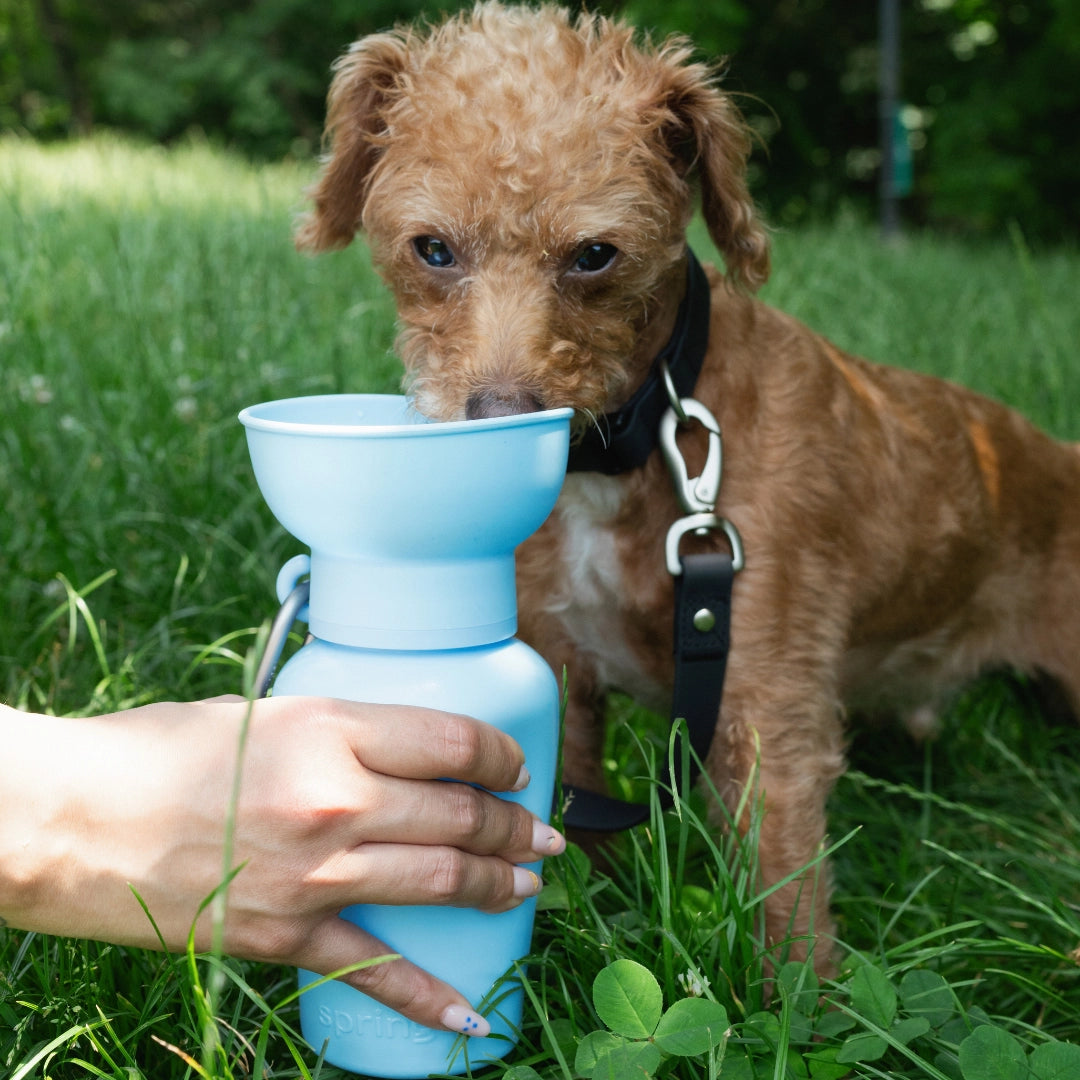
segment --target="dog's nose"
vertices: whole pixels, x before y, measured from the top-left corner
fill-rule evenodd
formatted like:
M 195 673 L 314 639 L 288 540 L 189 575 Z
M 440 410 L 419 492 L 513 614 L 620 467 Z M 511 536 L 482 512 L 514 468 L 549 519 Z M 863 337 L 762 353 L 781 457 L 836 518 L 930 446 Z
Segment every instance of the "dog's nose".
M 466 417 L 471 420 L 528 413 L 543 410 L 543 403 L 532 391 L 519 387 L 493 387 L 479 390 L 470 395 L 466 403 Z

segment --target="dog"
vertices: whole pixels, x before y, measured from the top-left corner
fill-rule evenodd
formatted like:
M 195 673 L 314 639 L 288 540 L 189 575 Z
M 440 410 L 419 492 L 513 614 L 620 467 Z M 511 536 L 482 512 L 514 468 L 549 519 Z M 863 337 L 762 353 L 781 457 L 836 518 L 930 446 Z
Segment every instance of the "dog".
M 361 39 L 337 62 L 328 98 L 327 155 L 296 238 L 302 251 L 341 248 L 362 232 L 396 300 L 407 385 L 422 413 L 445 421 L 570 406 L 577 435 L 596 430 L 643 385 L 677 326 L 692 278 L 685 230 L 698 203 L 725 270 L 705 269 L 707 347 L 692 395 L 715 417 L 724 440 L 724 473 L 715 513 L 738 528 L 746 564 L 734 578 L 727 677 L 705 768 L 729 809 L 752 793 L 763 801 L 758 860 L 763 889 L 783 883 L 765 902 L 765 934 L 828 973 L 832 963 L 827 874 L 810 869 L 826 841 L 826 798 L 845 765 L 845 718 L 851 710 L 890 711 L 921 723 L 974 675 L 1001 666 L 1050 677 L 1075 710 L 1080 691 L 1080 450 L 1044 435 L 1014 411 L 952 384 L 858 359 L 754 296 L 770 271 L 769 235 L 746 186 L 749 131 L 714 69 L 694 60 L 688 40 L 650 42 L 620 20 L 486 1 L 438 26 L 381 33 Z M 616 687 L 662 713 L 671 701 L 673 576 L 665 566 L 666 531 L 685 514 L 658 449 L 623 473 L 572 472 L 550 520 L 518 553 L 520 633 L 568 682 L 564 769 L 568 780 L 587 788 L 602 787 L 601 726 L 605 693 Z M 692 473 L 705 459 L 705 443 L 694 427 L 677 436 Z M 685 538 L 688 550 L 727 550 L 730 535 L 715 529 Z

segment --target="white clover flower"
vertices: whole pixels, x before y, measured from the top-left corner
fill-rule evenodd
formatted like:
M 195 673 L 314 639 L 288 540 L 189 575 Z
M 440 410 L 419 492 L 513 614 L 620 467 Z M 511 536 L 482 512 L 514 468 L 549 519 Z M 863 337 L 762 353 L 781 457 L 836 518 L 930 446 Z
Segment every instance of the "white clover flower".
M 181 396 L 175 401 L 173 407 L 173 411 L 179 419 L 185 422 L 189 422 L 193 420 L 198 412 L 198 401 L 192 396 Z
M 686 994 L 693 997 L 701 997 L 709 986 L 710 982 L 708 978 L 689 971 L 679 974 L 677 979 Z

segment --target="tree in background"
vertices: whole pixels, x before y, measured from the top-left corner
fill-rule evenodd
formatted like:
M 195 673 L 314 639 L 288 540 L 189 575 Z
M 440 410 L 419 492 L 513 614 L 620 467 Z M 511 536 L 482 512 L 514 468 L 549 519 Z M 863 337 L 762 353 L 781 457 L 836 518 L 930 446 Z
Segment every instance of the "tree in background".
M 1030 235 L 1053 239 L 1080 236 L 1080 2 L 1070 0 L 902 0 L 902 92 L 908 104 L 902 114 L 915 160 L 915 185 L 906 209 L 908 220 L 971 231 L 996 230 L 1015 220 Z M 713 55 L 729 55 L 727 87 L 746 96 L 741 101 L 766 150 L 755 166 L 766 173 L 754 190 L 776 221 L 793 224 L 809 215 L 830 214 L 846 201 L 870 207 L 876 195 L 881 156 L 879 151 L 877 4 L 867 0 L 781 0 L 768 4 L 731 0 L 702 4 L 689 0 L 629 0 L 620 7 L 642 25 L 686 33 Z
M 330 63 L 357 36 L 424 13 L 433 18 L 461 3 L 395 0 L 0 0 L 0 126 L 50 138 L 108 126 L 167 141 L 195 130 L 256 157 L 307 156 L 318 148 Z M 1080 237 L 1080 144 L 1075 131 L 1080 109 L 1080 4 L 1075 0 L 902 0 L 904 121 L 915 158 L 915 185 L 904 211 L 910 221 L 973 231 L 999 229 L 1014 219 L 1031 237 Z M 705 59 L 729 55 L 727 79 L 759 135 L 762 151 L 755 159 L 755 192 L 775 221 L 784 224 L 833 213 L 843 204 L 873 206 L 879 174 L 877 5 L 869 0 L 709 0 L 598 0 L 591 8 L 624 14 L 659 34 L 677 30 L 692 38 Z
M 1080 7 L 1076 0 L 1030 0 L 1020 3 L 1004 0 L 923 0 L 921 18 L 911 20 L 912 88 L 929 117 L 920 198 L 924 214 L 932 220 L 960 223 L 972 228 L 997 228 L 1004 221 L 1017 220 L 1028 233 L 1052 238 L 1064 233 L 1076 238 L 1080 233 Z
M 0 0 L 0 125 L 43 138 L 84 132 L 92 126 L 119 128 L 165 142 L 195 130 L 258 158 L 277 158 L 289 153 L 308 154 L 318 146 L 331 61 L 356 37 L 418 15 L 425 8 L 421 0 L 97 0 Z

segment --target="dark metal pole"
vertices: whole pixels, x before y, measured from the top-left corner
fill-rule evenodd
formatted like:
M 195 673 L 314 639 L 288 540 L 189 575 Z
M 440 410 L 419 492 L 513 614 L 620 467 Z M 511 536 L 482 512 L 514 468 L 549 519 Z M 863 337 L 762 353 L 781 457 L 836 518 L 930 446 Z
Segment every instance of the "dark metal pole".
M 894 128 L 899 96 L 900 40 L 899 17 L 899 0 L 879 0 L 879 44 L 880 48 L 879 103 L 881 164 L 879 196 L 881 233 L 886 238 L 894 237 L 899 231 L 899 217 L 896 184 L 897 177 Z

